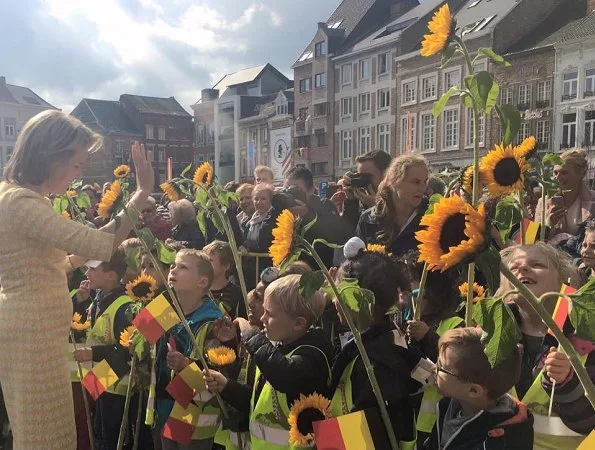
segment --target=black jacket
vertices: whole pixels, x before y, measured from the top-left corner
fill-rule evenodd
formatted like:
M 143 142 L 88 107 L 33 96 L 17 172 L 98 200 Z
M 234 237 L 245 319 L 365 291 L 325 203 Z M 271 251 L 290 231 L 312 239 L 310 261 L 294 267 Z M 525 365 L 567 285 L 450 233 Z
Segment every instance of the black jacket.
M 327 391 L 329 378 L 328 369 L 332 356 L 332 348 L 320 329 L 313 329 L 299 339 L 287 345 L 276 346 L 271 343 L 263 332 L 255 330 L 247 331 L 241 338 L 252 359 L 261 372 L 261 376 L 256 387 L 255 401 L 257 401 L 264 385 L 268 381 L 274 389 L 287 395 L 288 407 L 302 394 L 308 395 L 314 392 L 323 393 Z M 221 394 L 222 398 L 240 411 L 249 411 L 253 386 L 243 385 L 229 379 Z M 300 346 L 307 346 L 297 349 L 289 359 L 286 355 Z
M 395 326 L 387 320 L 368 329 L 362 335 L 363 342 L 369 356 L 384 399 L 388 403 L 387 407 L 397 440 L 409 441 L 414 439 L 414 409 L 409 396 L 420 389 L 421 385 L 412 379 L 410 374 L 420 360 L 421 355 L 417 352 L 395 344 Z M 353 401 L 354 405 L 353 411 L 358 411 L 370 408 L 379 408 L 371 386 L 365 368 L 353 339 L 343 348 L 333 364 L 331 386 L 329 398 L 332 398 L 347 365 L 357 357 L 351 376 Z
M 401 255 L 410 250 L 416 249 L 419 242 L 415 239 L 415 234 L 420 228 L 420 221 L 426 211 L 428 203 L 426 198 L 418 208 L 417 213 L 413 220 L 404 228 L 400 234 L 389 243 L 381 243 L 387 246 L 387 252 L 391 253 L 395 256 Z M 355 234 L 367 244 L 372 243 L 379 243 L 378 233 L 395 225 L 378 220 L 375 216 L 376 206 L 368 209 L 361 214 Z
M 452 434 L 447 442 L 442 442 L 442 435 L 448 410 L 451 403 L 454 409 L 459 403 L 446 397 L 439 404 L 439 416 L 437 424 L 431 437 L 424 447 L 431 450 L 533 450 L 533 417 L 527 407 L 506 394 L 498 400 L 497 406 L 489 410 L 485 410 L 467 419 L 456 417 L 456 431 Z
M 205 244 L 205 238 L 200 229 L 196 220 L 194 220 L 185 224 L 174 226 L 172 230 L 172 239 L 181 242 L 185 247 L 193 249 L 202 249 Z

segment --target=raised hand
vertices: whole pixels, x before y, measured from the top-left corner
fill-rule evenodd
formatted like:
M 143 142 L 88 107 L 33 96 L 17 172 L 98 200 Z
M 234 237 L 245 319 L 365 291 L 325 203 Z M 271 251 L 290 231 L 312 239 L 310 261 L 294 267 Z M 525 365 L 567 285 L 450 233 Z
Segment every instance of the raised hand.
M 137 189 L 148 193 L 152 192 L 154 185 L 154 173 L 152 165 L 152 156 L 145 151 L 145 146 L 136 140 L 132 146 L 132 157 L 136 171 L 137 185 Z

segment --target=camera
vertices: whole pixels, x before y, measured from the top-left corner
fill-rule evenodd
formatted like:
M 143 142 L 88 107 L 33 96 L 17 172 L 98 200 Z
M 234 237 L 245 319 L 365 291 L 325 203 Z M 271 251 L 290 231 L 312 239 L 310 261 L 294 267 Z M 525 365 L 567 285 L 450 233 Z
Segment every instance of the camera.
M 300 204 L 306 204 L 307 200 L 305 195 L 300 189 L 295 186 L 291 186 L 283 190 L 274 194 L 272 201 L 272 205 L 275 210 L 280 211 L 292 208 Z
M 356 173 L 348 175 L 350 182 L 350 187 L 355 188 L 361 188 L 366 189 L 372 182 L 372 175 L 365 173 Z

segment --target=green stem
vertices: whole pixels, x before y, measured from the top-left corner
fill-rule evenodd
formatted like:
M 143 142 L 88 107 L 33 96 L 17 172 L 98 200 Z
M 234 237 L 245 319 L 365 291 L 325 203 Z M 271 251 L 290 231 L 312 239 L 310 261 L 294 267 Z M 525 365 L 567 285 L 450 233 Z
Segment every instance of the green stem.
M 588 373 L 581 362 L 578 354 L 575 349 L 551 316 L 546 310 L 542 304 L 528 288 L 518 280 L 505 264 L 500 262 L 500 271 L 520 293 L 542 320 L 552 331 L 559 344 L 568 358 L 585 391 L 585 395 L 594 409 L 595 407 L 595 386 L 591 380 Z
M 87 396 L 87 392 L 82 382 L 83 376 L 83 372 L 82 367 L 80 362 L 76 361 L 79 377 L 81 381 L 80 384 L 82 392 L 85 410 L 87 427 L 89 435 L 90 445 L 91 450 L 95 450 L 94 439 L 94 435 L 93 426 L 91 420 L 91 415 L 88 397 Z M 76 341 L 74 335 L 71 328 L 69 331 L 71 340 L 74 350 L 78 350 L 77 349 Z
M 541 197 L 541 221 L 540 226 L 541 224 L 540 233 L 540 240 L 545 243 L 546 235 L 546 216 L 545 218 L 546 212 L 546 190 L 544 185 L 541 185 L 542 192 Z
M 132 358 L 129 378 L 129 382 L 127 388 L 125 400 L 124 411 L 120 427 L 118 439 L 117 444 L 117 450 L 122 450 L 126 433 L 126 429 L 128 424 L 128 417 L 130 405 L 134 375 L 136 368 L 137 357 L 136 352 L 134 352 Z
M 473 304 L 474 293 L 473 286 L 475 278 L 475 263 L 470 263 L 468 269 L 468 278 L 467 276 L 468 289 L 466 303 L 465 319 L 465 323 L 466 327 L 473 327 L 473 312 L 474 302 Z
M 423 299 L 427 277 L 428 271 L 428 265 L 427 261 L 424 265 L 420 281 L 417 298 L 415 305 L 414 315 L 413 319 L 417 321 L 421 320 L 421 315 Z
M 526 241 L 524 226 L 524 219 L 525 215 L 524 204 L 524 192 L 522 189 L 519 193 L 519 197 L 518 199 L 520 207 L 521 212 L 520 229 L 521 245 L 525 245 Z
M 346 321 L 352 333 L 370 382 L 374 394 L 378 403 L 382 419 L 388 435 L 392 450 L 398 450 L 399 446 L 386 407 L 378 382 L 375 376 L 373 367 L 363 343 L 361 335 L 354 322 L 350 314 L 350 311 L 345 308 L 343 304 L 342 297 L 326 267 L 312 245 L 302 238 L 299 243 L 315 260 L 329 283 L 338 301 L 339 310 L 342 316 Z

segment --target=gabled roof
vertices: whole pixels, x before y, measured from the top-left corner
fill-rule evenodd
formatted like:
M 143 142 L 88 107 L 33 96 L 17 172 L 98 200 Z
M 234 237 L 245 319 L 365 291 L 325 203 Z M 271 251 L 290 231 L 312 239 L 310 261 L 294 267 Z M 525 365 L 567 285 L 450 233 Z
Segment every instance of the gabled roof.
M 142 136 L 143 134 L 134 124 L 130 118 L 126 113 L 122 105 L 119 101 L 110 101 L 84 98 L 71 113 L 71 114 L 87 125 L 95 125 L 103 130 L 107 135 L 112 134 L 116 134 L 137 135 Z
M 287 83 L 291 83 L 289 79 L 273 66 L 269 62 L 267 64 L 245 69 L 226 75 L 213 86 L 213 89 L 219 90 L 219 96 L 223 95 L 227 88 L 243 84 L 254 82 L 266 71 L 269 71 L 277 77 Z
M 120 102 L 127 103 L 142 113 L 147 113 L 185 117 L 192 117 L 177 101 L 173 96 L 168 98 L 154 97 L 126 94 L 120 95 Z
M 293 89 L 289 90 L 286 90 L 282 91 L 284 95 L 288 102 L 294 102 L 295 94 L 295 93 Z
M 589 37 L 595 36 L 595 12 L 591 12 L 589 15 L 569 23 L 561 28 L 556 32 L 549 36 L 540 43 L 540 46 L 555 44 L 577 40 Z
M 56 107 L 50 104 L 30 89 L 26 87 L 23 87 L 10 84 L 2 84 L 0 87 L 0 101 L 3 102 L 13 103 L 22 105 L 39 107 L 49 109 L 57 109 Z
M 457 27 L 463 28 L 469 25 L 476 24 L 475 28 L 465 37 L 470 38 L 476 33 L 486 33 L 494 28 L 519 2 L 519 0 L 468 0 L 459 10 L 455 15 L 457 23 Z

